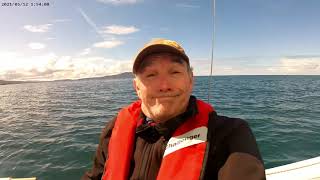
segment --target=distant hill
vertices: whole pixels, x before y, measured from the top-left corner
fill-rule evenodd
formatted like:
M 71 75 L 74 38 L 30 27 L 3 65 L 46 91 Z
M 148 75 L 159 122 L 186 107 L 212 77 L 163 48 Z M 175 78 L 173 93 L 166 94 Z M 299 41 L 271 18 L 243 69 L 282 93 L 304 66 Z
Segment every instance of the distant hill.
M 76 79 L 79 80 L 83 80 L 98 79 L 122 79 L 129 78 L 133 78 L 134 76 L 132 72 L 126 72 L 122 73 L 114 75 L 105 76 L 101 77 L 96 77 L 88 78 Z
M 14 84 L 17 84 L 26 83 L 29 81 L 10 81 L 0 80 L 0 85 Z
M 73 80 L 71 79 L 65 79 L 52 81 L 52 82 L 61 81 L 69 81 L 86 80 L 103 79 L 117 79 L 132 78 L 134 77 L 132 73 L 130 72 L 125 72 L 123 73 L 122 73 L 114 75 L 99 77 L 85 78 Z M 27 83 L 44 82 L 45 81 L 40 81 L 10 81 L 0 80 L 0 85 L 15 84 Z M 46 81 L 45 82 L 49 82 L 51 81 Z
M 111 78 L 115 79 L 122 78 L 133 78 L 134 76 L 132 72 L 123 72 L 125 73 L 121 73 L 116 75 L 106 76 L 103 77 L 107 78 Z

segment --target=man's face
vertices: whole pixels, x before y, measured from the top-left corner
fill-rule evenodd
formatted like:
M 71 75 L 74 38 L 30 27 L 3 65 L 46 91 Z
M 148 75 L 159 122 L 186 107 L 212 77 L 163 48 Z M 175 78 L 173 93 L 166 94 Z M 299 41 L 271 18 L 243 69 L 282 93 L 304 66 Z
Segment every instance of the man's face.
M 136 91 L 139 98 L 141 99 L 142 103 L 141 107 L 144 114 L 148 117 L 158 122 L 163 122 L 182 113 L 186 110 L 192 90 L 193 84 L 193 77 L 192 72 L 188 70 L 186 62 L 179 63 L 173 59 L 176 57 L 166 53 L 158 54 L 147 56 L 145 60 L 147 64 L 136 76 L 133 82 Z

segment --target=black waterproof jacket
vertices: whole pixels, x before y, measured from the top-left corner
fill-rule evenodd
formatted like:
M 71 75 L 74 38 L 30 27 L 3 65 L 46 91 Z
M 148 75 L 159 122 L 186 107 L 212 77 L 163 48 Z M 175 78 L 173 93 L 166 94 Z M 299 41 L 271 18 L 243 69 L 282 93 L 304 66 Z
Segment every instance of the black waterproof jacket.
M 236 118 L 231 118 L 217 115 L 215 111 L 209 114 L 208 137 L 209 148 L 206 153 L 205 160 L 201 174 L 201 179 L 238 180 L 261 180 L 265 179 L 265 174 L 263 162 L 254 136 L 248 125 L 244 120 Z M 191 96 L 186 112 L 165 122 L 151 126 L 146 123 L 139 126 L 136 131 L 136 140 L 134 154 L 131 164 L 130 175 L 130 179 L 135 180 L 155 180 L 159 171 L 163 155 L 168 141 L 175 130 L 189 117 L 194 115 L 198 112 L 196 104 L 196 98 Z M 103 174 L 105 161 L 108 157 L 108 145 L 116 117 L 113 120 L 109 121 L 101 133 L 100 140 L 95 156 L 92 170 L 85 173 L 82 178 L 84 180 L 100 180 Z

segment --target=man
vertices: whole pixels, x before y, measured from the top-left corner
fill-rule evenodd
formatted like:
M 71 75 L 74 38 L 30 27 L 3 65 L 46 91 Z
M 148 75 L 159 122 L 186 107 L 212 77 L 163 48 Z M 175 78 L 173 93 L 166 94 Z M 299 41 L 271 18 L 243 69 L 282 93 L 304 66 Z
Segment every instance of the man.
M 194 81 L 188 57 L 181 46 L 173 40 L 159 39 L 149 43 L 140 51 L 135 59 L 133 67 L 134 80 L 133 85 L 139 98 L 139 100 L 122 109 L 113 120 L 109 122 L 103 130 L 95 156 L 93 169 L 84 175 L 82 179 L 114 179 L 118 180 L 133 179 L 145 180 L 162 179 L 208 179 L 231 180 L 256 180 L 265 179 L 264 166 L 254 137 L 247 123 L 241 119 L 224 117 L 217 114 L 211 105 L 204 102 L 191 95 Z

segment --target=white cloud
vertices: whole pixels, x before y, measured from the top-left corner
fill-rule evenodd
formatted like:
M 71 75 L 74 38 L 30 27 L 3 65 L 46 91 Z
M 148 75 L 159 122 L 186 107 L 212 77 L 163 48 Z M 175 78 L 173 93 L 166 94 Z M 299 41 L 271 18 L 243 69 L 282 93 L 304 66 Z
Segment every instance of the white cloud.
M 98 0 L 96 1 L 101 2 L 107 4 L 119 5 L 128 4 L 135 4 L 142 1 L 143 0 Z
M 320 56 L 309 57 L 311 56 L 301 57 L 285 57 L 281 58 L 269 57 L 250 57 L 228 58 L 215 58 L 213 66 L 213 75 L 320 75 Z M 210 60 L 204 60 L 194 59 L 189 62 L 194 68 L 194 75 L 210 75 Z
M 52 21 L 55 23 L 66 22 L 70 22 L 72 20 L 70 19 L 56 19 Z
M 34 43 L 30 43 L 28 44 L 29 48 L 36 50 L 44 49 L 46 46 L 46 45 L 41 43 L 33 42 Z
M 52 24 L 44 24 L 42 25 L 25 25 L 23 28 L 28 31 L 33 32 L 41 33 L 48 32 L 50 28 L 51 25 L 52 27 Z
M 57 39 L 53 37 L 49 37 L 44 40 L 52 40 Z
M 53 53 L 49 53 L 38 56 L 25 57 L 23 54 L 14 53 L 10 52 L 0 52 L 0 60 L 1 58 L 0 65 L 0 73 L 3 73 L 7 71 L 13 71 L 18 69 L 23 70 L 28 70 L 36 68 L 42 69 L 45 67 L 51 66 L 54 64 L 53 61 L 57 56 Z
M 102 57 L 97 56 L 93 57 L 80 57 L 76 58 L 71 56 L 63 56 L 59 57 L 53 53 L 49 53 L 39 56 L 26 57 L 22 54 L 18 54 L 9 52 L 0 52 L 0 59 L 6 59 L 6 61 L 0 61 L 0 79 L 9 80 L 46 80 L 69 79 L 73 79 L 104 76 L 121 73 L 131 71 L 132 61 L 124 60 L 109 59 Z
M 58 56 L 53 53 L 47 53 L 40 56 L 32 56 L 28 57 L 23 54 L 14 52 L 2 51 L 0 54 L 0 79 L 7 80 L 45 80 L 68 79 L 73 79 L 104 76 L 121 73 L 122 72 L 130 72 L 132 67 L 132 61 L 130 60 L 111 59 L 98 56 L 81 56 L 77 57 L 67 56 Z M 213 75 L 255 75 L 259 74 L 272 75 L 281 75 L 285 74 L 294 75 L 320 75 L 320 57 L 304 57 L 294 58 L 287 57 L 281 58 L 275 63 L 270 65 L 249 65 L 248 63 L 238 64 L 233 64 L 231 60 L 224 64 L 223 59 L 215 58 L 213 69 Z M 191 58 L 190 62 L 194 69 L 194 75 L 210 75 L 210 61 L 203 59 L 202 60 Z M 89 50 L 85 48 L 84 52 Z
M 104 30 L 102 31 L 103 33 L 112 34 L 120 35 L 129 34 L 139 31 L 139 29 L 133 26 L 126 26 L 114 25 L 110 25 L 112 26 L 107 26 L 103 28 Z
M 19 57 L 22 55 L 16 52 L 2 51 L 0 51 L 0 74 L 4 72 L 2 71 L 12 70 L 10 69 L 15 69 L 18 62 L 19 63 L 23 63 L 17 61 L 18 57 Z
M 187 4 L 183 3 L 176 4 L 177 7 L 185 8 L 189 8 L 193 9 L 196 8 L 200 8 L 200 6 L 198 5 Z
M 96 25 L 86 13 L 80 8 L 78 8 L 78 10 L 87 23 L 98 33 L 99 33 L 98 27 Z
M 101 48 L 113 48 L 115 47 L 123 44 L 123 42 L 118 40 L 110 40 L 108 41 L 98 42 L 93 45 L 94 47 Z
M 281 71 L 286 73 L 287 74 L 318 74 L 319 76 L 320 72 L 320 57 L 285 57 L 280 60 L 281 64 L 281 65 L 279 68 Z
M 91 49 L 89 48 L 84 49 L 81 53 L 78 54 L 81 56 L 83 56 L 88 55 L 91 51 Z
M 104 42 L 100 42 L 96 43 L 93 45 L 94 47 L 103 48 L 112 48 L 120 45 L 124 43 L 124 42 L 116 40 L 106 40 L 112 38 L 111 36 L 110 38 L 110 34 L 115 35 L 113 34 L 120 35 L 133 33 L 139 31 L 139 29 L 133 26 L 123 26 L 115 25 L 107 26 L 101 29 L 100 31 L 99 29 L 93 20 L 80 8 L 78 8 L 78 10 L 81 15 L 89 26 L 94 29 L 95 32 L 104 40 L 105 40 Z M 109 34 L 109 38 L 108 36 Z

